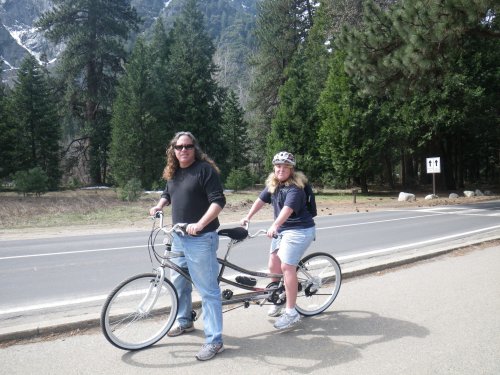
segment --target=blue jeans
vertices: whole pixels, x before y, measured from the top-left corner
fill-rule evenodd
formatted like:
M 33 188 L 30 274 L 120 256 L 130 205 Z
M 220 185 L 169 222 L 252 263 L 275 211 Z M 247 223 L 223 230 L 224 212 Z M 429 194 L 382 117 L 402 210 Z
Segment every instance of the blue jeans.
M 176 264 L 183 268 L 188 268 L 192 281 L 201 297 L 203 314 L 204 330 L 207 344 L 214 343 L 222 343 L 222 309 L 220 288 L 217 279 L 219 271 L 219 265 L 217 261 L 217 251 L 219 243 L 219 235 L 215 232 L 210 232 L 195 236 L 187 236 L 174 235 L 172 246 L 172 250 L 183 252 L 185 256 L 172 259 Z M 177 290 L 179 301 L 179 309 L 177 319 L 178 324 L 183 327 L 188 326 L 192 324 L 192 284 L 178 273 L 172 270 L 171 275 L 171 280 Z

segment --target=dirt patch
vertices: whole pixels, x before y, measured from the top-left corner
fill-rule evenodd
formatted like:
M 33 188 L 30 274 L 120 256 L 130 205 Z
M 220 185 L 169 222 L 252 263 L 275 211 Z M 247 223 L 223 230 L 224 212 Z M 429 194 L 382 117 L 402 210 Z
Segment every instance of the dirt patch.
M 147 231 L 151 229 L 152 222 L 147 215 L 149 208 L 156 204 L 159 194 L 144 195 L 138 202 L 123 202 L 116 197 L 116 192 L 111 189 L 105 191 L 100 190 L 90 191 L 83 190 L 51 193 L 38 197 L 23 197 L 13 193 L 0 193 L 0 240 L 9 240 L 74 235 L 87 235 L 105 233 L 115 233 L 135 231 Z M 415 202 L 398 202 L 396 193 L 367 196 L 358 196 L 354 204 L 354 197 L 349 193 L 344 194 L 332 193 L 322 193 L 317 195 L 318 216 L 325 216 L 350 213 L 360 213 L 391 209 L 409 209 L 447 205 L 466 204 L 499 199 L 500 196 L 488 196 L 468 198 L 463 197 L 454 199 L 444 198 L 425 200 L 423 194 L 417 194 Z M 256 190 L 245 194 L 228 195 L 228 202 L 219 217 L 221 223 L 238 225 L 240 219 L 246 215 L 258 193 Z M 253 221 L 271 220 L 273 216 L 272 208 L 268 204 L 254 217 Z

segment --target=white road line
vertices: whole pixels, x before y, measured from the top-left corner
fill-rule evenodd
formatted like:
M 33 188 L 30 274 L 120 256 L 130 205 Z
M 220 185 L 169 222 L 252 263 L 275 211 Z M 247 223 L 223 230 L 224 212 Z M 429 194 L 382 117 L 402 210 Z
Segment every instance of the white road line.
M 131 246 L 110 248 L 87 250 L 72 251 L 66 252 L 52 253 L 34 254 L 22 255 L 14 256 L 0 257 L 0 260 L 18 259 L 25 258 L 42 257 L 46 256 L 65 255 L 85 253 L 98 252 L 112 251 L 137 248 L 145 247 L 148 245 L 140 245 L 138 246 Z
M 436 213 L 444 214 L 448 215 L 467 216 L 472 216 L 493 217 L 500 216 L 500 213 L 496 212 L 492 212 L 492 210 L 482 209 L 472 209 L 464 207 L 438 207 L 434 208 L 430 208 L 418 210 L 417 212 Z M 406 210 L 404 211 L 415 212 L 415 210 Z
M 5 260 L 25 258 L 42 257 L 47 256 L 66 255 L 86 253 L 97 252 L 114 251 L 119 250 L 132 249 L 136 248 L 147 247 L 147 245 L 140 245 L 136 246 L 130 246 L 110 248 L 97 249 L 83 250 L 64 252 L 52 253 L 32 254 L 15 256 L 0 257 L 0 260 Z M 220 241 L 226 240 L 225 238 L 221 238 Z
M 138 246 L 132 246 L 109 248 L 98 249 L 82 250 L 65 252 L 53 253 L 32 254 L 12 256 L 0 257 L 0 260 L 6 260 L 28 258 L 41 257 L 63 255 L 80 254 L 85 253 L 100 252 L 121 250 L 145 247 L 147 245 L 140 245 Z M 373 224 L 388 222 L 399 221 L 413 219 L 426 218 L 432 216 L 437 216 L 444 215 L 444 213 L 435 213 L 437 214 L 415 216 L 403 218 L 392 219 L 372 221 L 357 223 L 325 227 L 317 228 L 317 230 L 330 229 Z M 228 240 L 224 237 L 219 240 Z
M 446 215 L 446 213 L 433 213 L 435 214 L 414 216 L 402 218 L 388 219 L 371 221 L 358 223 L 347 224 L 332 226 L 317 228 L 317 230 L 330 229 L 358 226 L 365 225 L 382 223 L 400 221 L 415 219 L 427 218 L 429 217 Z
M 0 310 L 0 316 L 3 315 L 13 314 L 26 312 L 34 310 L 46 309 L 66 306 L 99 301 L 104 301 L 107 297 L 107 295 L 102 295 L 100 296 L 88 297 L 76 299 L 58 301 L 50 303 L 46 303 L 21 307 L 12 308 L 10 309 Z
M 452 239 L 479 233 L 496 229 L 500 229 L 500 225 L 489 227 L 457 234 L 450 235 L 428 240 L 416 242 L 404 245 L 400 245 L 392 247 L 377 250 L 369 251 L 352 255 L 336 257 L 337 261 L 348 261 L 353 260 L 358 258 L 362 258 L 380 254 L 414 247 Z

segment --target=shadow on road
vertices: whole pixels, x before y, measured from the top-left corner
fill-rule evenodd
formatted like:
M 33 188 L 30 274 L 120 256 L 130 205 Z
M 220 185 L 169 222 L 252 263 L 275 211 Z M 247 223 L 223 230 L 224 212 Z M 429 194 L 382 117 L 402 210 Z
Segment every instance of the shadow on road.
M 252 331 L 252 322 L 240 321 L 239 325 L 241 334 L 236 336 L 230 333 L 238 330 L 238 324 L 231 323 L 225 331 L 224 337 L 226 350 L 215 360 L 219 366 L 225 361 L 257 362 L 270 368 L 299 373 L 312 373 L 316 370 L 327 368 L 362 357 L 363 350 L 371 346 L 407 337 L 424 338 L 429 334 L 429 329 L 410 322 L 386 317 L 367 311 L 330 311 L 317 316 L 303 319 L 301 324 L 293 330 L 286 332 L 279 332 L 273 329 L 271 325 L 254 324 L 255 334 L 245 334 Z M 144 351 L 136 352 L 128 352 L 122 356 L 122 360 L 129 365 L 141 368 L 159 368 L 192 366 L 196 361 L 194 357 L 203 339 L 203 332 L 197 329 L 196 340 L 189 339 L 175 342 L 156 345 Z M 151 350 L 156 352 L 152 356 Z M 150 359 L 154 357 L 154 364 Z

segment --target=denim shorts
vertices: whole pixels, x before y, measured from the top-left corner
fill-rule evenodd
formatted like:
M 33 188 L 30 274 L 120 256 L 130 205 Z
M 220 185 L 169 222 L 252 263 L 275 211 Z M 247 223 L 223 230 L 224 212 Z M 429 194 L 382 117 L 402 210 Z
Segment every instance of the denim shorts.
M 297 265 L 305 252 L 311 243 L 315 238 L 315 226 L 303 229 L 293 229 L 285 230 L 279 234 L 278 238 L 273 239 L 271 243 L 270 253 L 277 251 L 278 256 L 282 262 L 291 265 Z

